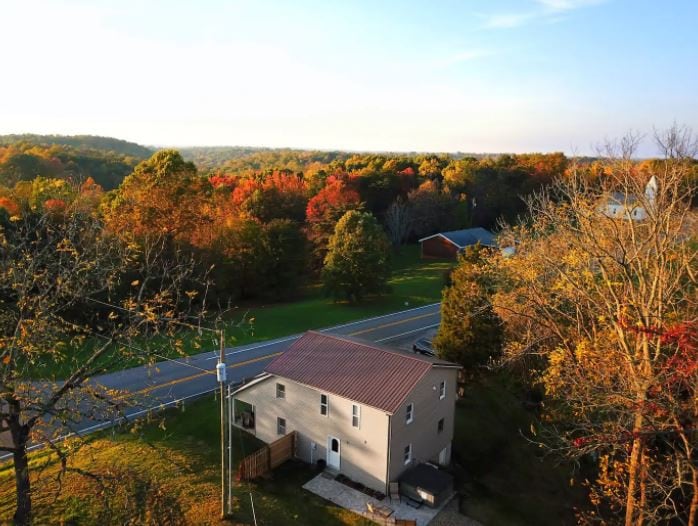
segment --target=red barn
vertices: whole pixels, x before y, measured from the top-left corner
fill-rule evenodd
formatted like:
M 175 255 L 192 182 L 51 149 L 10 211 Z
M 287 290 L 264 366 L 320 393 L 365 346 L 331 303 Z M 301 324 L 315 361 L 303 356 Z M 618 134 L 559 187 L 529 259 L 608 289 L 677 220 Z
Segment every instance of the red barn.
M 484 246 L 488 246 L 493 247 L 497 245 L 493 234 L 486 229 L 478 227 L 469 229 L 439 233 L 420 239 L 421 247 L 421 254 L 422 258 L 448 258 L 455 259 L 459 253 L 467 247 L 479 243 Z

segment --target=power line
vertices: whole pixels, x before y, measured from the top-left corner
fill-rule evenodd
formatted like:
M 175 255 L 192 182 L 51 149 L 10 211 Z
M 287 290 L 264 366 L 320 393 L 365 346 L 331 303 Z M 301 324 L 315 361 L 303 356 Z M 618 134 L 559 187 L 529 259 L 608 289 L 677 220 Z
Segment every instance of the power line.
M 199 367 L 192 364 L 168 357 L 152 351 L 146 350 L 136 346 L 127 343 L 114 341 L 115 344 L 134 350 L 139 351 L 142 355 L 142 357 L 147 357 L 147 355 L 151 355 L 166 361 L 197 370 L 201 372 L 205 372 L 209 374 L 213 374 L 210 370 Z M 93 333 L 94 336 L 106 340 L 111 339 L 98 333 Z

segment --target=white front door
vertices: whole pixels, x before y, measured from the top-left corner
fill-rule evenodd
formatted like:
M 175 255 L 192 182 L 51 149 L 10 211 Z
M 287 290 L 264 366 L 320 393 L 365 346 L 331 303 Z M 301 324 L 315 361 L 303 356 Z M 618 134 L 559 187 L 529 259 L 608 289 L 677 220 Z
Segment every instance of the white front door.
M 340 469 L 340 441 L 336 438 L 328 435 L 327 452 L 327 466 L 333 469 L 338 470 Z

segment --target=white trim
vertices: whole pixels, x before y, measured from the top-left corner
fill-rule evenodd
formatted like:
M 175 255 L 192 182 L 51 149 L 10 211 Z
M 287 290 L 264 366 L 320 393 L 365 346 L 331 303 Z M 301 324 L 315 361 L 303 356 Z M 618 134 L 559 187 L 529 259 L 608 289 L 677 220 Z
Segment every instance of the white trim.
M 446 398 L 446 380 L 442 380 L 439 385 L 439 399 L 442 400 Z
M 403 449 L 403 457 L 404 465 L 407 465 L 411 463 L 413 455 L 412 443 L 410 443 L 404 448 Z M 407 459 L 405 459 L 405 450 L 407 450 Z
M 413 402 L 409 402 L 406 407 L 405 418 L 405 422 L 406 424 L 410 424 L 414 421 L 414 417 L 415 407 Z
M 468 245 L 461 246 L 452 240 L 441 233 L 437 233 L 418 240 L 419 243 L 436 237 L 440 237 L 447 241 L 458 248 L 462 250 L 468 246 L 472 246 L 478 243 L 483 246 L 490 247 L 495 247 L 497 246 L 496 242 L 491 243 L 486 243 L 479 239 L 477 239 L 475 243 Z M 490 233 L 494 238 L 495 236 L 491 232 Z
M 418 240 L 418 242 L 422 242 L 436 237 L 440 237 L 444 239 L 453 245 L 460 249 L 465 248 L 464 246 L 459 245 L 452 240 L 440 233 L 437 233 Z

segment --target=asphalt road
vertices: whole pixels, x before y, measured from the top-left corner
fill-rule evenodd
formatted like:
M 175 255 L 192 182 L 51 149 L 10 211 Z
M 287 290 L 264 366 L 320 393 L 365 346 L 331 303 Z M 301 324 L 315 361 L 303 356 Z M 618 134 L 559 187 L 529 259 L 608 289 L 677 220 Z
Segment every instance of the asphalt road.
M 153 366 L 143 366 L 103 375 L 90 379 L 93 383 L 128 393 L 138 403 L 124 414 L 129 418 L 133 418 L 152 410 L 177 404 L 209 393 L 217 388 L 215 369 L 219 352 L 205 352 L 200 354 L 177 360 L 161 362 Z M 320 332 L 351 336 L 387 345 L 410 349 L 413 341 L 438 326 L 440 318 L 438 303 L 324 329 Z M 226 359 L 229 383 L 237 383 L 261 373 L 269 362 L 286 350 L 300 334 L 274 340 L 226 349 Z M 98 422 L 90 420 L 76 426 L 75 432 L 82 435 L 114 425 L 113 420 Z M 5 459 L 9 455 L 1 455 L 0 460 Z

